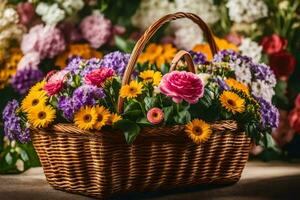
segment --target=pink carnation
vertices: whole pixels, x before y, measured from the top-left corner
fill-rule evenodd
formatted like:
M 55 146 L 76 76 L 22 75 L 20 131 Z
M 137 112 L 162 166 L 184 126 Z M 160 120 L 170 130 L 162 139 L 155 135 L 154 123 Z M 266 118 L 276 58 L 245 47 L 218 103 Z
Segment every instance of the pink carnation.
M 181 102 L 183 100 L 187 101 L 188 103 L 193 104 L 197 103 L 199 99 L 203 96 L 204 92 L 204 86 L 200 78 L 196 75 L 190 72 L 178 71 L 174 71 L 164 75 L 160 84 L 159 88 L 161 92 L 162 93 L 170 97 L 172 97 L 172 100 L 177 103 Z
M 85 83 L 90 85 L 94 85 L 99 87 L 109 78 L 115 75 L 115 74 L 114 70 L 110 68 L 103 67 L 99 69 L 96 69 L 92 71 L 85 76 Z
M 38 69 L 38 66 L 41 60 L 40 61 L 40 57 L 38 53 L 36 52 L 31 52 L 23 56 L 19 63 L 18 64 L 17 69 L 20 70 L 28 69 L 29 68 L 34 69 Z
M 152 124 L 157 124 L 161 123 L 164 119 L 164 114 L 162 110 L 160 108 L 154 107 L 155 108 L 151 108 L 147 113 L 147 117 L 148 121 Z
M 24 54 L 26 54 L 30 52 L 35 52 L 39 53 L 41 59 L 48 58 L 52 58 L 60 53 L 65 50 L 66 46 L 65 41 L 62 34 L 60 30 L 54 27 L 50 26 L 37 25 L 30 29 L 30 30 L 28 34 L 24 35 L 21 44 L 21 50 L 22 50 Z
M 24 25 L 28 25 L 32 19 L 35 15 L 35 13 L 34 8 L 32 4 L 28 2 L 24 2 L 22 3 L 18 3 L 17 8 L 18 16 L 19 14 L 20 23 Z
M 46 77 L 48 78 L 47 82 L 44 87 L 44 89 L 50 97 L 60 92 L 63 87 L 63 85 L 65 80 L 65 76 L 67 73 L 66 69 L 55 73 L 52 72 L 54 71 L 49 72 Z
M 102 46 L 104 44 L 108 42 L 112 35 L 113 28 L 110 20 L 105 18 L 102 14 L 96 13 L 95 14 L 85 17 L 80 24 L 80 29 L 84 39 L 85 39 L 90 43 L 93 48 L 98 48 Z

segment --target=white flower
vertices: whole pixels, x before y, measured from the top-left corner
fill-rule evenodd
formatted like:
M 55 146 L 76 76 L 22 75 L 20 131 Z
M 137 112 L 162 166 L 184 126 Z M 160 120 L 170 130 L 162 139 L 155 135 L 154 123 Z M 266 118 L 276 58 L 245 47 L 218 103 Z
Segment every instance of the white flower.
M 203 41 L 203 33 L 199 28 L 197 25 L 189 24 L 191 23 L 186 23 L 186 25 L 183 25 L 177 28 L 177 30 L 175 30 L 175 38 L 174 42 L 177 47 L 180 48 L 187 49 L 191 49 L 196 45 L 194 44 L 202 43 Z
M 42 2 L 40 3 L 39 3 L 36 9 L 36 13 L 41 16 L 42 20 L 47 24 L 50 25 L 56 25 L 56 24 L 64 19 L 66 14 L 64 10 L 60 9 L 57 3 L 50 5 L 46 3 Z
M 16 162 L 16 167 L 20 172 L 24 171 L 25 167 L 24 169 L 24 161 L 20 159 L 19 158 Z
M 228 0 L 226 6 L 229 10 L 229 16 L 232 21 L 239 23 L 246 22 L 246 23 L 250 23 L 267 16 L 268 12 L 268 8 L 266 4 L 265 4 L 263 0 Z
M 209 80 L 212 76 L 212 74 L 206 73 L 200 73 L 196 75 L 202 80 L 202 81 L 205 86 L 209 81 Z
M 243 82 L 241 83 L 247 84 L 247 85 L 251 83 L 252 76 L 250 68 L 246 64 L 242 64 L 240 65 L 235 65 L 234 69 L 235 75 L 238 81 Z
M 254 61 L 259 62 L 261 58 L 262 54 L 262 46 L 261 46 L 257 43 L 253 41 L 249 38 L 244 38 L 241 42 L 240 46 L 239 47 L 240 52 L 241 50 L 241 54 L 251 57 Z
M 77 12 L 83 8 L 84 4 L 83 0 L 56 0 L 56 2 L 60 4 L 63 9 L 65 10 L 68 15 L 72 15 Z
M 0 30 L 11 24 L 17 24 L 19 20 L 18 14 L 17 14 L 16 10 L 15 10 L 12 8 L 6 8 L 1 12 L 0 10 Z
M 266 100 L 271 102 L 272 98 L 273 97 L 275 93 L 273 87 L 269 85 L 269 84 L 262 80 L 257 80 L 254 82 L 252 82 L 251 86 L 252 94 L 256 96 L 264 98 Z

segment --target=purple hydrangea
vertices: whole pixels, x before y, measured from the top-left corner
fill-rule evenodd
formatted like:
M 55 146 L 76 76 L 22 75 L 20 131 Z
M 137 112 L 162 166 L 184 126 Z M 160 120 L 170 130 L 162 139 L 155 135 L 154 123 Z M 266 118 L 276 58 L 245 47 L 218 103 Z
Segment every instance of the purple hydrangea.
M 261 64 L 255 63 L 252 62 L 250 66 L 252 73 L 255 77 L 256 79 L 263 80 L 267 81 L 267 82 L 273 86 L 277 85 L 276 84 L 276 79 L 274 73 L 271 69 L 270 67 L 265 64 Z
M 80 75 L 83 77 L 90 72 L 96 69 L 99 69 L 101 66 L 101 60 L 96 58 L 92 58 L 86 61 L 84 69 L 81 71 Z
M 277 108 L 271 104 L 272 103 L 265 100 L 265 99 L 260 97 L 256 97 L 260 105 L 260 110 L 262 127 L 265 128 L 269 127 L 272 128 L 277 128 L 279 124 L 279 112 Z
M 105 98 L 105 94 L 102 88 L 99 88 L 95 86 L 89 85 L 83 85 L 79 87 L 78 87 L 73 93 L 72 97 L 68 97 L 64 96 L 59 98 L 58 103 L 58 107 L 61 111 L 62 109 L 63 114 L 66 119 L 71 121 L 73 118 L 74 113 L 80 109 L 82 107 L 88 105 L 95 105 L 97 99 Z
M 223 50 L 219 51 L 216 55 L 214 55 L 213 61 L 216 62 L 234 62 L 238 59 L 239 55 L 234 51 L 229 49 L 230 50 Z
M 123 53 L 119 51 L 115 51 L 115 52 L 110 53 L 104 56 L 103 60 L 102 61 L 101 66 L 102 66 L 114 69 L 117 73 L 118 75 L 122 76 L 125 71 L 127 65 L 130 57 L 130 54 Z
M 75 74 L 79 74 L 80 70 L 80 63 L 84 60 L 81 57 L 75 56 L 73 57 L 72 57 L 68 59 L 68 63 L 65 69 L 66 70 L 71 72 Z
M 12 78 L 11 82 L 12 86 L 18 93 L 22 95 L 28 92 L 31 87 L 36 83 L 42 80 L 44 76 L 43 72 L 37 69 L 28 68 L 28 69 L 19 70 Z
M 193 58 L 193 60 L 196 65 L 205 64 L 207 60 L 205 55 L 202 53 L 201 52 L 189 51 L 189 52 Z
M 11 100 L 13 101 L 8 102 L 6 106 L 3 111 L 4 131 L 5 135 L 11 140 L 13 140 L 18 139 L 20 142 L 25 143 L 29 141 L 30 141 L 30 135 L 29 130 L 27 127 L 23 129 L 22 129 L 21 125 L 21 121 L 20 117 L 18 117 L 16 113 L 17 109 L 19 109 L 19 103 L 15 100 Z

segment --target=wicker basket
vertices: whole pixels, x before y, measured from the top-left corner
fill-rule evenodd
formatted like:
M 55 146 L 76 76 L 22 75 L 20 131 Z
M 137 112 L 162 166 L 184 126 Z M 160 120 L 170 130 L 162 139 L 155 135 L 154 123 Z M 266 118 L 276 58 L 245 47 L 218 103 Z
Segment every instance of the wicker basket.
M 116 194 L 135 191 L 147 191 L 159 189 L 172 188 L 192 185 L 213 183 L 214 184 L 224 184 L 237 182 L 247 161 L 251 142 L 243 131 L 239 130 L 235 121 L 220 121 L 211 125 L 214 132 L 208 141 L 200 145 L 193 143 L 184 132 L 184 126 L 178 126 L 155 128 L 143 128 L 133 145 L 127 145 L 121 132 L 91 132 L 83 131 L 70 124 L 58 124 L 46 130 L 32 129 L 32 141 L 41 161 L 47 180 L 55 189 L 101 198 L 107 197 Z M 138 57 L 148 40 L 163 23 L 179 18 L 189 18 L 200 26 L 206 35 L 214 54 L 218 51 L 209 28 L 199 17 L 193 14 L 181 12 L 165 16 L 152 25 L 138 42 L 132 54 L 123 79 L 123 85 L 128 82 L 132 71 Z M 119 98 L 119 112 L 123 109 L 123 99 Z

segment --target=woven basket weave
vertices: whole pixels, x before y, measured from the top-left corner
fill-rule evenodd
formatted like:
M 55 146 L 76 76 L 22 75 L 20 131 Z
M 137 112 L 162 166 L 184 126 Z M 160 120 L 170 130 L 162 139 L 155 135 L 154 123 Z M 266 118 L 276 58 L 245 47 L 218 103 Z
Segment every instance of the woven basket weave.
M 235 121 L 222 121 L 211 124 L 214 133 L 204 144 L 197 145 L 187 137 L 184 131 L 184 126 L 179 126 L 152 128 L 143 128 L 133 145 L 127 145 L 121 132 L 90 132 L 81 130 L 70 124 L 58 124 L 48 129 L 32 129 L 31 133 L 34 146 L 39 156 L 48 182 L 56 189 L 100 198 L 104 198 L 115 194 L 136 191 L 146 191 L 209 183 L 218 184 L 224 184 L 238 182 L 248 157 L 251 141 L 242 130 L 239 130 Z M 159 27 L 166 22 L 179 18 L 189 18 L 200 26 L 206 35 L 214 54 L 218 51 L 210 31 L 204 22 L 194 14 L 181 12 L 165 16 L 152 25 L 138 42 L 132 54 L 121 84 L 128 83 L 132 71 L 138 57 L 146 43 Z M 120 113 L 123 108 L 123 100 L 120 97 L 118 107 Z

